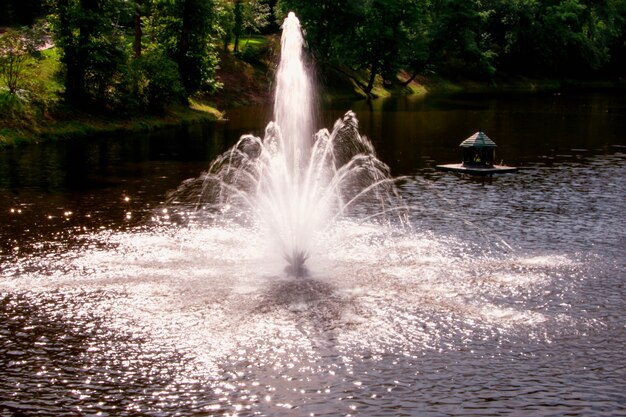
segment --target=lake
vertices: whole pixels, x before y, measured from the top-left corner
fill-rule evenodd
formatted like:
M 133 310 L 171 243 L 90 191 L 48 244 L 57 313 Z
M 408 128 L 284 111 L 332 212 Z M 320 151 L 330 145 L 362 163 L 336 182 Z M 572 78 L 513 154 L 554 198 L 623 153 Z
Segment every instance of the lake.
M 62 141 L 0 151 L 0 415 L 300 415 L 539 416 L 626 416 L 626 98 L 621 91 L 489 95 L 465 94 L 324 104 L 317 117 L 319 127 L 329 127 L 350 108 L 356 112 L 362 133 L 372 140 L 379 158 L 389 166 L 408 211 L 409 227 L 401 230 L 343 219 L 325 236 L 310 260 L 311 276 L 303 280 L 286 276 L 280 258 L 270 253 L 262 237 L 241 225 L 190 227 L 163 221 L 167 193 L 206 170 L 213 159 L 246 133 L 262 134 L 272 109 L 261 106 L 226 110 L 228 122 L 157 131 L 147 134 Z M 496 162 L 520 167 L 519 173 L 485 178 L 464 177 L 434 170 L 436 164 L 460 162 L 459 142 L 481 129 L 498 144 Z

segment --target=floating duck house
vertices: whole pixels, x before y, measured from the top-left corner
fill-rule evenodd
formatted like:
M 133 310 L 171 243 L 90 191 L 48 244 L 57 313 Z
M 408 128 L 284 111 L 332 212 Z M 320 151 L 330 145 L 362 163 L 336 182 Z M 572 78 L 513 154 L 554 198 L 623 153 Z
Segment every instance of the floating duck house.
M 495 156 L 495 149 L 497 146 L 484 132 L 479 131 L 468 138 L 461 142 L 460 147 L 462 154 L 463 162 L 459 164 L 455 164 L 437 165 L 436 168 L 443 171 L 447 171 L 465 173 L 475 175 L 492 175 L 498 173 L 507 173 L 516 172 L 518 168 L 507 166 L 494 164 Z

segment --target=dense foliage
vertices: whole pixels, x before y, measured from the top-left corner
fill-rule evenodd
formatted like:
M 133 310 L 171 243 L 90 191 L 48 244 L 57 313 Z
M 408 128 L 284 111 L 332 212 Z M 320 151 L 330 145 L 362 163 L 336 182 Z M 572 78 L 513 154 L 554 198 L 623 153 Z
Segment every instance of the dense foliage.
M 427 71 L 437 73 L 449 78 L 460 77 L 490 80 L 498 73 L 552 78 L 613 76 L 620 77 L 626 75 L 625 61 L 626 51 L 626 1 L 622 0 L 365 0 L 361 1 L 339 0 L 279 0 L 277 6 L 278 17 L 282 17 L 290 10 L 294 10 L 305 27 L 311 52 L 322 65 L 342 65 L 357 69 L 366 68 L 369 72 L 369 82 L 363 89 L 369 93 L 374 76 L 381 75 L 387 83 L 395 82 L 398 69 L 402 68 L 412 73 Z
M 370 93 L 377 78 L 389 86 L 408 82 L 419 74 L 438 74 L 446 78 L 469 78 L 489 81 L 500 75 L 518 75 L 549 78 L 580 78 L 623 77 L 626 73 L 626 0 L 258 0 L 5 0 L 0 15 L 0 25 L 30 25 L 40 18 L 49 20 L 62 65 L 64 96 L 68 102 L 81 105 L 88 104 L 124 111 L 158 111 L 173 102 L 181 102 L 197 91 L 216 91 L 220 86 L 214 74 L 219 64 L 218 50 L 240 54 L 239 40 L 242 36 L 269 30 L 278 31 L 278 25 L 289 11 L 294 11 L 301 20 L 310 54 L 323 71 L 332 68 L 360 75 L 354 78 L 365 93 Z M 9 78 L 8 90 L 16 91 L 15 78 Z M 2 35 L 6 44 L 11 38 L 9 33 Z M 3 51 L 1 59 L 7 62 L 7 54 Z
M 53 0 L 49 2 L 55 43 L 60 49 L 64 75 L 65 97 L 69 102 L 81 104 L 89 102 L 125 110 L 141 110 L 162 108 L 164 99 L 177 101 L 201 89 L 211 90 L 217 86 L 214 76 L 217 60 L 213 39 L 213 2 L 205 0 L 136 0 L 132 2 L 121 0 Z M 150 52 L 146 57 L 141 56 L 144 49 Z M 129 85 L 129 80 L 134 81 L 137 85 Z M 157 93 L 157 88 L 166 90 Z M 133 92 L 139 96 L 133 97 Z

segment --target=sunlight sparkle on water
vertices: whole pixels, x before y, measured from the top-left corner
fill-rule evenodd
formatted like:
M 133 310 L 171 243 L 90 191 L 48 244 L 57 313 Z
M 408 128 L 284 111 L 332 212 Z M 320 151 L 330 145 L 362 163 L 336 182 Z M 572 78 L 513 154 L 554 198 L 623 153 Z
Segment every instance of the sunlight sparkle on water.
M 283 40 L 274 122 L 268 125 L 263 139 L 246 134 L 202 174 L 175 185 L 161 206 L 137 207 L 126 191 L 116 191 L 112 198 L 117 224 L 73 225 L 79 219 L 99 220 L 96 208 L 87 214 L 64 203 L 46 207 L 41 216 L 51 233 L 42 238 L 11 241 L 0 265 L 0 349 L 6 359 L 0 372 L 0 394 L 13 399 L 0 405 L 21 411 L 43 406 L 49 415 L 79 413 L 167 415 L 201 413 L 228 415 L 345 415 L 416 414 L 428 408 L 436 415 L 490 411 L 506 415 L 513 409 L 533 416 L 538 404 L 546 404 L 543 416 L 565 411 L 619 411 L 624 399 L 623 364 L 623 265 L 614 259 L 579 251 L 609 236 L 622 243 L 617 213 L 623 213 L 618 182 L 615 194 L 601 188 L 625 171 L 619 157 L 588 175 L 600 191 L 594 199 L 616 198 L 586 211 L 588 201 L 571 191 L 582 167 L 535 168 L 538 179 L 524 183 L 525 179 L 487 186 L 440 177 L 432 181 L 404 179 L 398 188 L 389 168 L 376 157 L 372 143 L 360 133 L 355 112 L 346 112 L 331 128 L 314 134 L 310 111 L 290 113 L 311 106 L 299 22 L 291 13 L 282 29 L 293 38 Z M 473 219 L 462 188 L 482 193 L 481 208 Z M 560 191 L 559 202 L 548 201 L 533 181 Z M 11 202 L 10 221 L 19 226 L 19 206 Z M 507 231 L 506 241 L 494 231 L 493 222 Z M 452 202 L 431 197 L 436 188 Z M 560 205 L 568 205 L 573 219 L 563 215 Z M 530 249 L 519 248 L 531 237 Z

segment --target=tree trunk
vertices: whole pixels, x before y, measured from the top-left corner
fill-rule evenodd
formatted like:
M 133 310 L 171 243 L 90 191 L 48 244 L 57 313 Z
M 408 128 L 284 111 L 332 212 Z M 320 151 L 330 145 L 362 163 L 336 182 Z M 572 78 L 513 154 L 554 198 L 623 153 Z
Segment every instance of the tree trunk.
M 87 54 L 86 48 L 88 43 L 90 34 L 89 25 L 81 22 L 76 25 L 70 22 L 71 7 L 68 0 L 59 0 L 58 5 L 59 15 L 61 30 L 61 38 L 63 38 L 63 61 L 66 67 L 64 84 L 65 88 L 65 97 L 67 101 L 75 104 L 79 104 L 85 101 L 86 95 L 86 76 Z M 93 5 L 93 0 L 81 0 L 80 6 L 72 6 L 82 8 L 81 13 L 88 11 Z M 78 33 L 75 38 L 72 28 L 78 28 Z
M 352 75 L 341 67 L 339 66 L 335 66 L 337 67 L 331 67 L 333 68 L 337 71 L 352 79 L 364 92 L 367 86 L 363 83 L 356 77 Z
M 86 88 L 87 84 L 87 64 L 89 56 L 89 45 L 93 30 L 91 19 L 89 18 L 80 23 L 79 27 L 73 78 L 73 93 L 70 98 L 78 103 L 85 103 L 87 96 L 87 92 Z M 94 14 L 98 14 L 98 4 L 97 0 L 80 0 L 80 6 L 84 14 L 89 17 Z
M 178 58 L 179 72 L 181 76 L 181 80 L 187 92 L 189 93 L 191 89 L 189 73 L 190 69 L 187 55 L 190 47 L 190 33 L 191 17 L 193 12 L 193 7 L 192 0 L 184 0 L 182 22 L 182 24 L 178 48 Z
M 186 56 L 189 49 L 189 37 L 190 27 L 189 29 L 190 21 L 191 13 L 192 13 L 190 0 L 184 0 L 184 6 L 182 20 L 181 34 L 179 41 L 179 55 L 182 57 Z
M 420 70 L 414 70 L 414 71 L 409 79 L 399 84 L 403 87 L 404 87 L 411 83 L 419 74 Z
M 365 93 L 369 96 L 373 88 L 374 82 L 379 69 L 379 65 L 378 60 L 375 60 L 373 64 L 372 64 L 369 81 L 367 87 L 366 85 Z
M 241 0 L 236 0 L 234 7 L 234 27 L 233 31 L 234 37 L 234 47 L 233 52 L 237 53 L 239 50 L 239 38 L 243 31 L 243 5 Z
M 142 36 L 142 31 L 141 22 L 142 16 L 141 12 L 142 6 L 142 0 L 135 0 L 135 7 L 134 30 L 134 54 L 135 58 L 139 58 L 141 56 L 142 48 L 142 42 L 141 44 Z

